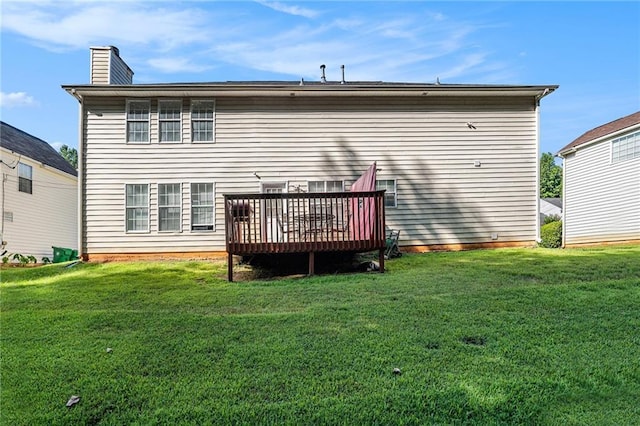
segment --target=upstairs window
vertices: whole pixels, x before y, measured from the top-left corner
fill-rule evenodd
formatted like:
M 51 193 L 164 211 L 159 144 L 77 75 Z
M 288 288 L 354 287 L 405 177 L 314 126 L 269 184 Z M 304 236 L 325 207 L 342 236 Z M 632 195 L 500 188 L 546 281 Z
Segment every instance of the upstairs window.
M 32 166 L 22 163 L 18 163 L 18 176 L 19 186 L 18 190 L 25 193 L 32 194 Z
M 214 228 L 214 192 L 213 183 L 191 183 L 191 229 L 194 231 L 212 231 Z
M 181 119 L 182 101 L 159 101 L 158 108 L 158 118 L 159 138 L 159 142 L 182 142 L 182 124 Z
M 148 232 L 149 228 L 149 184 L 126 184 L 126 232 Z
M 376 180 L 376 190 L 386 190 L 384 197 L 385 201 L 385 207 L 397 207 L 396 180 Z
M 134 143 L 149 143 L 149 127 L 150 105 L 150 101 L 128 101 L 127 106 L 127 142 Z
M 612 162 L 615 163 L 636 158 L 640 158 L 640 131 L 626 136 L 615 139 L 612 142 Z
M 158 213 L 159 231 L 181 231 L 181 184 L 177 183 L 172 184 L 158 184 Z
M 195 142 L 214 142 L 214 121 L 215 103 L 211 100 L 200 100 L 196 101 L 192 101 L 191 110 L 191 119 L 192 141 Z
M 344 187 L 343 182 L 344 181 L 338 180 L 332 181 L 308 181 L 308 192 L 342 192 Z

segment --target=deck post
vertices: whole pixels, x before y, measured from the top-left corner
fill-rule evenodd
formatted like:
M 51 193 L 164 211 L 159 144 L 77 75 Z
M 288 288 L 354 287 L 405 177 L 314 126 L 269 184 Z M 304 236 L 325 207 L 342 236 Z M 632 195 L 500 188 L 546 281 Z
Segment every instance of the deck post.
M 233 256 L 229 251 L 228 256 L 228 280 L 229 282 L 233 282 Z
M 379 267 L 380 273 L 384 273 L 385 265 L 384 267 L 385 253 L 385 249 L 380 249 L 379 252 Z
M 315 263 L 315 253 L 313 252 L 309 252 L 309 276 L 310 276 L 314 275 Z

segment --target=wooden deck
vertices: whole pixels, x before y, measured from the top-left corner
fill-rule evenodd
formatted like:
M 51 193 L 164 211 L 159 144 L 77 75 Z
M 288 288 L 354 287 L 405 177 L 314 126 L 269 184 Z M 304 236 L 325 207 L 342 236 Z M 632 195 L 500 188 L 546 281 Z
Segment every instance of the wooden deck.
M 379 250 L 380 271 L 384 272 L 385 226 L 384 191 L 364 192 L 229 194 L 224 195 L 225 203 L 225 233 L 226 249 L 228 256 L 228 280 L 233 281 L 232 255 L 239 255 L 290 253 L 309 253 L 309 275 L 314 274 L 314 253 L 334 251 L 364 252 Z

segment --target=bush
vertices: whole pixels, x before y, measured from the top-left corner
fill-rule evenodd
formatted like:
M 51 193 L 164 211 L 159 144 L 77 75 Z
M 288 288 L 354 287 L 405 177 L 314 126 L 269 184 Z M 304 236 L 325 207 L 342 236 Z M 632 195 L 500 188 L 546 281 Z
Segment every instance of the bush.
M 541 228 L 541 241 L 539 244 L 540 247 L 551 248 L 556 248 L 561 247 L 562 243 L 562 221 L 556 221 L 545 224 Z
M 546 224 L 558 221 L 561 221 L 561 217 L 558 215 L 549 215 L 544 217 L 542 225 L 546 225 Z

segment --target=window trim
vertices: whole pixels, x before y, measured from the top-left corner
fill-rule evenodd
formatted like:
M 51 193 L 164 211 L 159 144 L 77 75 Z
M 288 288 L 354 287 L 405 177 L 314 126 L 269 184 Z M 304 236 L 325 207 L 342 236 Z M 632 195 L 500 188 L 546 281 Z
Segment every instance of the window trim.
M 640 158 L 640 130 L 615 138 L 611 142 L 610 146 L 611 158 L 611 164 L 615 164 Z M 619 148 L 618 151 L 618 157 L 616 158 L 614 157 L 615 147 L 618 144 L 623 143 L 631 143 L 630 138 L 633 138 L 633 155 L 626 156 L 622 159 L 619 154 Z M 636 149 L 636 144 L 638 145 L 638 149 Z M 625 155 L 627 151 L 625 148 Z
M 157 219 L 158 233 L 181 233 L 183 230 L 182 222 L 183 204 L 182 194 L 183 192 L 182 183 L 178 182 L 169 182 L 165 183 L 157 183 Z M 161 230 L 161 215 L 160 211 L 164 208 L 173 208 L 178 206 L 179 212 L 178 217 L 179 215 L 178 229 Z M 160 187 L 164 185 L 178 185 L 179 193 L 178 192 L 179 205 L 162 205 L 160 201 Z
M 190 106 L 190 139 L 191 143 L 197 144 L 204 143 L 216 143 L 216 103 L 215 99 L 191 99 Z M 209 122 L 209 120 L 212 124 L 212 131 L 211 140 L 195 140 L 194 137 L 195 133 L 194 128 L 194 122 Z M 212 117 L 210 120 L 196 119 L 194 121 L 194 106 L 200 103 L 206 103 L 208 102 L 212 103 L 213 110 L 212 113 Z
M 376 190 L 380 190 L 378 188 L 378 182 L 381 181 L 389 181 L 393 182 L 393 186 L 394 190 L 393 192 L 389 192 L 387 188 L 384 189 L 387 189 L 385 193 L 385 208 L 397 208 L 398 206 L 398 198 L 397 179 L 391 178 L 389 179 L 376 179 Z M 386 202 L 387 198 L 387 194 L 389 194 L 391 193 L 393 194 L 393 198 L 394 204 L 392 205 L 387 205 Z
M 151 211 L 150 206 L 150 183 L 143 183 L 135 182 L 133 183 L 125 183 L 124 190 L 124 207 L 125 211 L 124 218 L 124 228 L 126 234 L 146 234 L 150 233 L 150 225 L 151 219 L 150 215 Z M 128 230 L 128 220 L 127 213 L 130 208 L 146 208 L 142 206 L 134 206 L 130 207 L 127 203 L 127 187 L 131 185 L 143 185 L 147 187 L 147 203 L 146 207 L 147 213 L 147 217 L 146 230 Z
M 125 136 L 125 140 L 127 144 L 149 144 L 151 140 L 151 101 L 148 99 L 127 99 L 126 104 L 125 117 L 126 123 Z M 140 123 L 147 122 L 147 136 L 146 140 L 142 141 L 135 141 L 129 140 L 129 125 L 133 122 Z M 147 103 L 147 120 L 139 119 L 130 119 L 129 116 L 130 106 L 135 103 Z
M 157 128 L 158 136 L 157 134 L 158 143 L 163 144 L 174 144 L 183 143 L 184 138 L 183 131 L 183 101 L 180 97 L 180 99 L 159 99 L 157 105 Z M 179 133 L 179 140 L 170 140 L 162 141 L 162 123 L 174 122 L 178 121 Z M 162 108 L 163 104 L 175 104 L 178 106 L 179 118 L 177 119 L 171 119 L 161 118 Z
M 33 194 L 33 166 L 25 163 L 19 162 L 17 167 L 18 183 L 18 191 L 27 194 Z M 29 177 L 23 176 L 22 175 L 21 169 L 25 169 L 28 170 Z M 22 182 L 28 182 L 28 191 L 22 189 Z
M 189 231 L 193 233 L 205 233 L 216 232 L 216 183 L 212 180 L 200 180 L 198 181 L 193 181 L 189 182 Z M 212 229 L 194 229 L 193 213 L 194 209 L 193 196 L 193 186 L 199 184 L 212 184 L 212 202 L 211 206 L 212 216 Z M 198 226 L 209 226 L 208 225 L 195 225 Z

